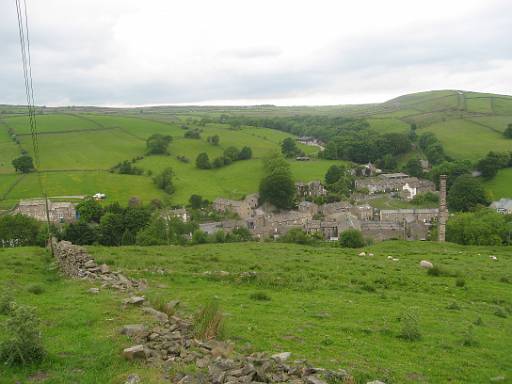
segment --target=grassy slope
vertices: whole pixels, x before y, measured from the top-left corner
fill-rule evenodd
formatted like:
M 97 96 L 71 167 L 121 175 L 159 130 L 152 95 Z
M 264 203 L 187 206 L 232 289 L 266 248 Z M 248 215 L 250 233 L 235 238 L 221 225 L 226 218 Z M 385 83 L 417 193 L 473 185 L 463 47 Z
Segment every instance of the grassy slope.
M 210 245 L 190 247 L 159 247 L 89 248 L 97 259 L 126 270 L 133 276 L 145 277 L 151 286 L 145 294 L 151 298 L 178 299 L 182 301 L 182 313 L 193 313 L 206 301 L 217 295 L 227 316 L 227 335 L 237 346 L 254 350 L 291 351 L 296 358 L 306 357 L 316 365 L 349 369 L 361 383 L 378 378 L 387 383 L 424 382 L 482 383 L 501 375 L 511 380 L 512 362 L 509 353 L 512 334 L 512 303 L 510 295 L 512 276 L 512 257 L 506 248 L 463 247 L 449 244 L 388 242 L 368 248 L 375 257 L 357 257 L 358 251 L 327 247 L 316 248 L 285 244 L 261 243 Z M 36 306 L 43 321 L 43 336 L 51 357 L 41 366 L 24 369 L 4 369 L 3 376 L 9 382 L 22 381 L 37 370 L 49 374 L 48 383 L 121 383 L 130 372 L 141 372 L 144 382 L 157 383 L 155 373 L 123 362 L 119 353 L 129 342 L 117 335 L 118 326 L 139 321 L 139 311 L 122 311 L 119 304 L 121 299 L 117 294 L 92 296 L 85 293 L 90 284 L 58 279 L 48 272 L 43 249 L 0 249 L 0 276 L 13 290 L 19 302 Z M 422 339 L 416 342 L 400 340 L 400 315 L 414 306 L 419 314 Z M 466 287 L 456 287 L 454 276 L 432 277 L 417 266 L 420 259 L 427 259 L 465 280 Z M 474 336 L 479 345 L 469 347 L 461 346 L 465 331 L 479 317 L 484 325 L 474 327 Z M 203 276 L 203 271 L 229 271 L 232 276 L 218 279 Z M 25 291 L 29 284 L 41 284 L 46 291 L 38 297 Z M 257 278 L 249 281 L 238 278 L 239 272 L 257 270 Z M 254 301 L 249 298 L 253 292 L 266 292 L 271 301 Z M 508 318 L 497 317 L 494 313 L 498 305 L 508 310 Z M 454 301 L 461 309 L 447 309 Z M 388 261 L 387 255 L 399 258 L 398 262 Z M 497 255 L 498 261 L 489 260 L 489 254 Z M 155 271 L 164 268 L 164 275 Z
M 503 170 L 500 170 L 495 178 L 485 183 L 486 189 L 492 192 L 492 199 L 495 200 L 502 198 L 512 198 L 512 168 L 508 168 Z
M 126 202 L 129 197 L 137 196 L 148 202 L 152 198 L 166 197 L 153 186 L 150 177 L 140 176 L 112 175 L 104 171 L 121 161 L 145 154 L 145 139 L 154 133 L 169 134 L 175 139 L 170 146 L 171 156 L 160 156 L 148 157 L 136 165 L 154 173 L 170 166 L 174 169 L 177 192 L 172 198 L 173 203 L 180 204 L 186 203 L 191 194 L 198 193 L 212 200 L 220 196 L 239 197 L 256 191 L 262 172 L 260 159 L 273 151 L 278 151 L 281 140 L 292 135 L 266 128 L 244 127 L 235 131 L 222 124 L 211 124 L 202 128 L 201 140 L 185 139 L 180 122 L 160 121 L 138 117 L 101 115 L 88 113 L 80 115 L 38 115 L 40 157 L 43 170 L 66 170 L 66 172 L 46 172 L 43 177 L 50 196 L 83 195 L 99 192 L 105 192 L 111 201 Z M 232 145 L 239 147 L 246 145 L 252 146 L 254 159 L 234 164 L 219 170 L 201 171 L 195 168 L 195 158 L 199 152 L 207 152 L 211 158 L 222 155 L 223 150 Z M 14 188 L 0 205 L 4 207 L 12 206 L 18 199 L 41 196 L 35 175 L 30 175 Z M 332 161 L 313 161 L 309 163 L 291 163 L 297 180 L 309 180 L 322 178 Z M 18 154 L 18 149 L 7 137 L 7 128 L 2 124 L 0 132 L 5 144 L 0 139 L 0 149 L 3 144 L 13 150 L 0 154 L 0 172 L 13 173 L 9 162 Z M 27 121 L 24 116 L 8 117 L 4 121 L 18 132 L 28 132 Z M 6 191 L 13 182 L 12 175 L 0 175 L 0 191 Z M 206 138 L 215 134 L 220 135 L 220 146 L 213 146 L 207 143 Z M 30 136 L 20 136 L 23 147 L 32 153 Z M 315 154 L 319 149 L 310 146 L 300 145 L 301 149 L 310 154 Z M 187 165 L 176 160 L 176 155 L 184 155 L 192 161 Z
M 90 283 L 61 279 L 53 272 L 49 272 L 48 256 L 43 249 L 29 248 L 18 249 L 0 249 L 0 290 L 7 289 L 12 292 L 19 304 L 34 306 L 42 322 L 43 341 L 48 353 L 46 360 L 40 365 L 23 368 L 10 368 L 2 365 L 0 372 L 0 383 L 38 382 L 37 376 L 31 381 L 30 377 L 38 373 L 47 374 L 47 379 L 43 382 L 48 384 L 91 383 L 124 383 L 129 373 L 138 373 L 145 383 L 159 383 L 161 374 L 149 370 L 141 365 L 126 362 L 120 356 L 122 349 L 130 344 L 127 338 L 119 335 L 119 327 L 125 324 L 133 324 L 144 320 L 139 310 L 123 310 L 121 304 L 122 296 L 115 292 L 109 293 L 105 291 L 93 296 L 86 291 L 94 285 Z M 37 295 L 27 292 L 29 285 L 37 285 L 45 289 L 42 294 Z M 0 323 L 4 320 L 5 316 L 0 315 Z M 0 341 L 3 336 L 0 332 Z

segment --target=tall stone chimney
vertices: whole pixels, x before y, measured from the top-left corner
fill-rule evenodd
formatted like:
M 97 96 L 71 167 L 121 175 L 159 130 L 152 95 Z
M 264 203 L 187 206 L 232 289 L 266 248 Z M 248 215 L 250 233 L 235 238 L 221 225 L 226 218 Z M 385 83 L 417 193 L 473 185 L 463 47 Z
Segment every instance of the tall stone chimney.
M 446 223 L 448 216 L 446 197 L 447 195 L 446 187 L 447 177 L 446 175 L 440 175 L 440 182 L 439 205 L 439 209 L 438 242 L 445 242 L 446 230 Z

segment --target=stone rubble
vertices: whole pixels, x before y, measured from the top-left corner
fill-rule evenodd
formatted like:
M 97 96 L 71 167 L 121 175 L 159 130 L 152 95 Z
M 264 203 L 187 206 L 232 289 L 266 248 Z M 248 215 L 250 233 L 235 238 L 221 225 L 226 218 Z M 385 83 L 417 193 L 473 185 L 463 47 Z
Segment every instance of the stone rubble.
M 77 246 L 67 241 L 62 241 L 58 242 L 53 238 L 53 243 L 54 255 L 61 270 L 66 276 L 74 278 L 87 279 L 95 280 L 101 282 L 101 288 L 108 287 L 124 291 L 131 289 L 145 289 L 148 284 L 143 280 L 138 280 L 130 279 L 126 277 L 118 271 L 111 271 L 109 267 L 105 264 L 98 266 L 94 260 L 83 247 Z

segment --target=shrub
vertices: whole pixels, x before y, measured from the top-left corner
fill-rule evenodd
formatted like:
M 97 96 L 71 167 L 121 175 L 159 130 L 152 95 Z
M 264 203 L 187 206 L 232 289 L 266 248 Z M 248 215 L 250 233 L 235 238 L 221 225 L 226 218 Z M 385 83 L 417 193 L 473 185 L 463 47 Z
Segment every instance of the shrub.
M 0 361 L 10 365 L 15 365 L 35 363 L 41 361 L 45 355 L 45 351 L 42 344 L 39 328 L 40 322 L 33 308 L 25 306 L 13 305 L 10 315 L 4 326 L 4 333 L 7 337 L 0 345 Z
M 270 301 L 271 299 L 271 297 L 264 292 L 255 292 L 250 295 L 250 299 L 258 301 Z
M 44 287 L 41 286 L 36 284 L 32 284 L 27 287 L 27 291 L 34 294 L 38 295 L 44 293 L 45 290 Z
M 341 236 L 339 242 L 340 240 L 340 244 L 342 247 L 353 248 L 360 248 L 364 246 L 365 244 L 364 239 L 361 232 L 359 230 L 353 229 L 349 229 L 345 231 L 344 231 Z
M 219 303 L 215 300 L 211 300 L 194 316 L 194 332 L 196 337 L 200 339 L 206 340 L 223 337 L 225 329 L 224 324 L 224 316 L 220 309 Z
M 421 339 L 421 334 L 419 324 L 419 317 L 416 311 L 412 309 L 408 309 L 401 317 L 401 328 L 400 337 L 406 340 L 412 341 L 416 341 Z

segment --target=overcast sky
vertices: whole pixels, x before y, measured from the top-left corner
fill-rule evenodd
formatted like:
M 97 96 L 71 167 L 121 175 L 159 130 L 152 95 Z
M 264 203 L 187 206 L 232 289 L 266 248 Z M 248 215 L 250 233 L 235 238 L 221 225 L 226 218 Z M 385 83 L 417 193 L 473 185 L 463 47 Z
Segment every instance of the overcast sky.
M 309 0 L 231 0 L 27 0 L 31 36 L 32 64 L 36 103 L 49 105 L 245 104 L 271 103 L 283 105 L 379 102 L 410 92 L 435 89 L 459 89 L 512 94 L 512 0 Z M 24 103 L 24 89 L 14 0 L 0 0 L 0 103 Z

